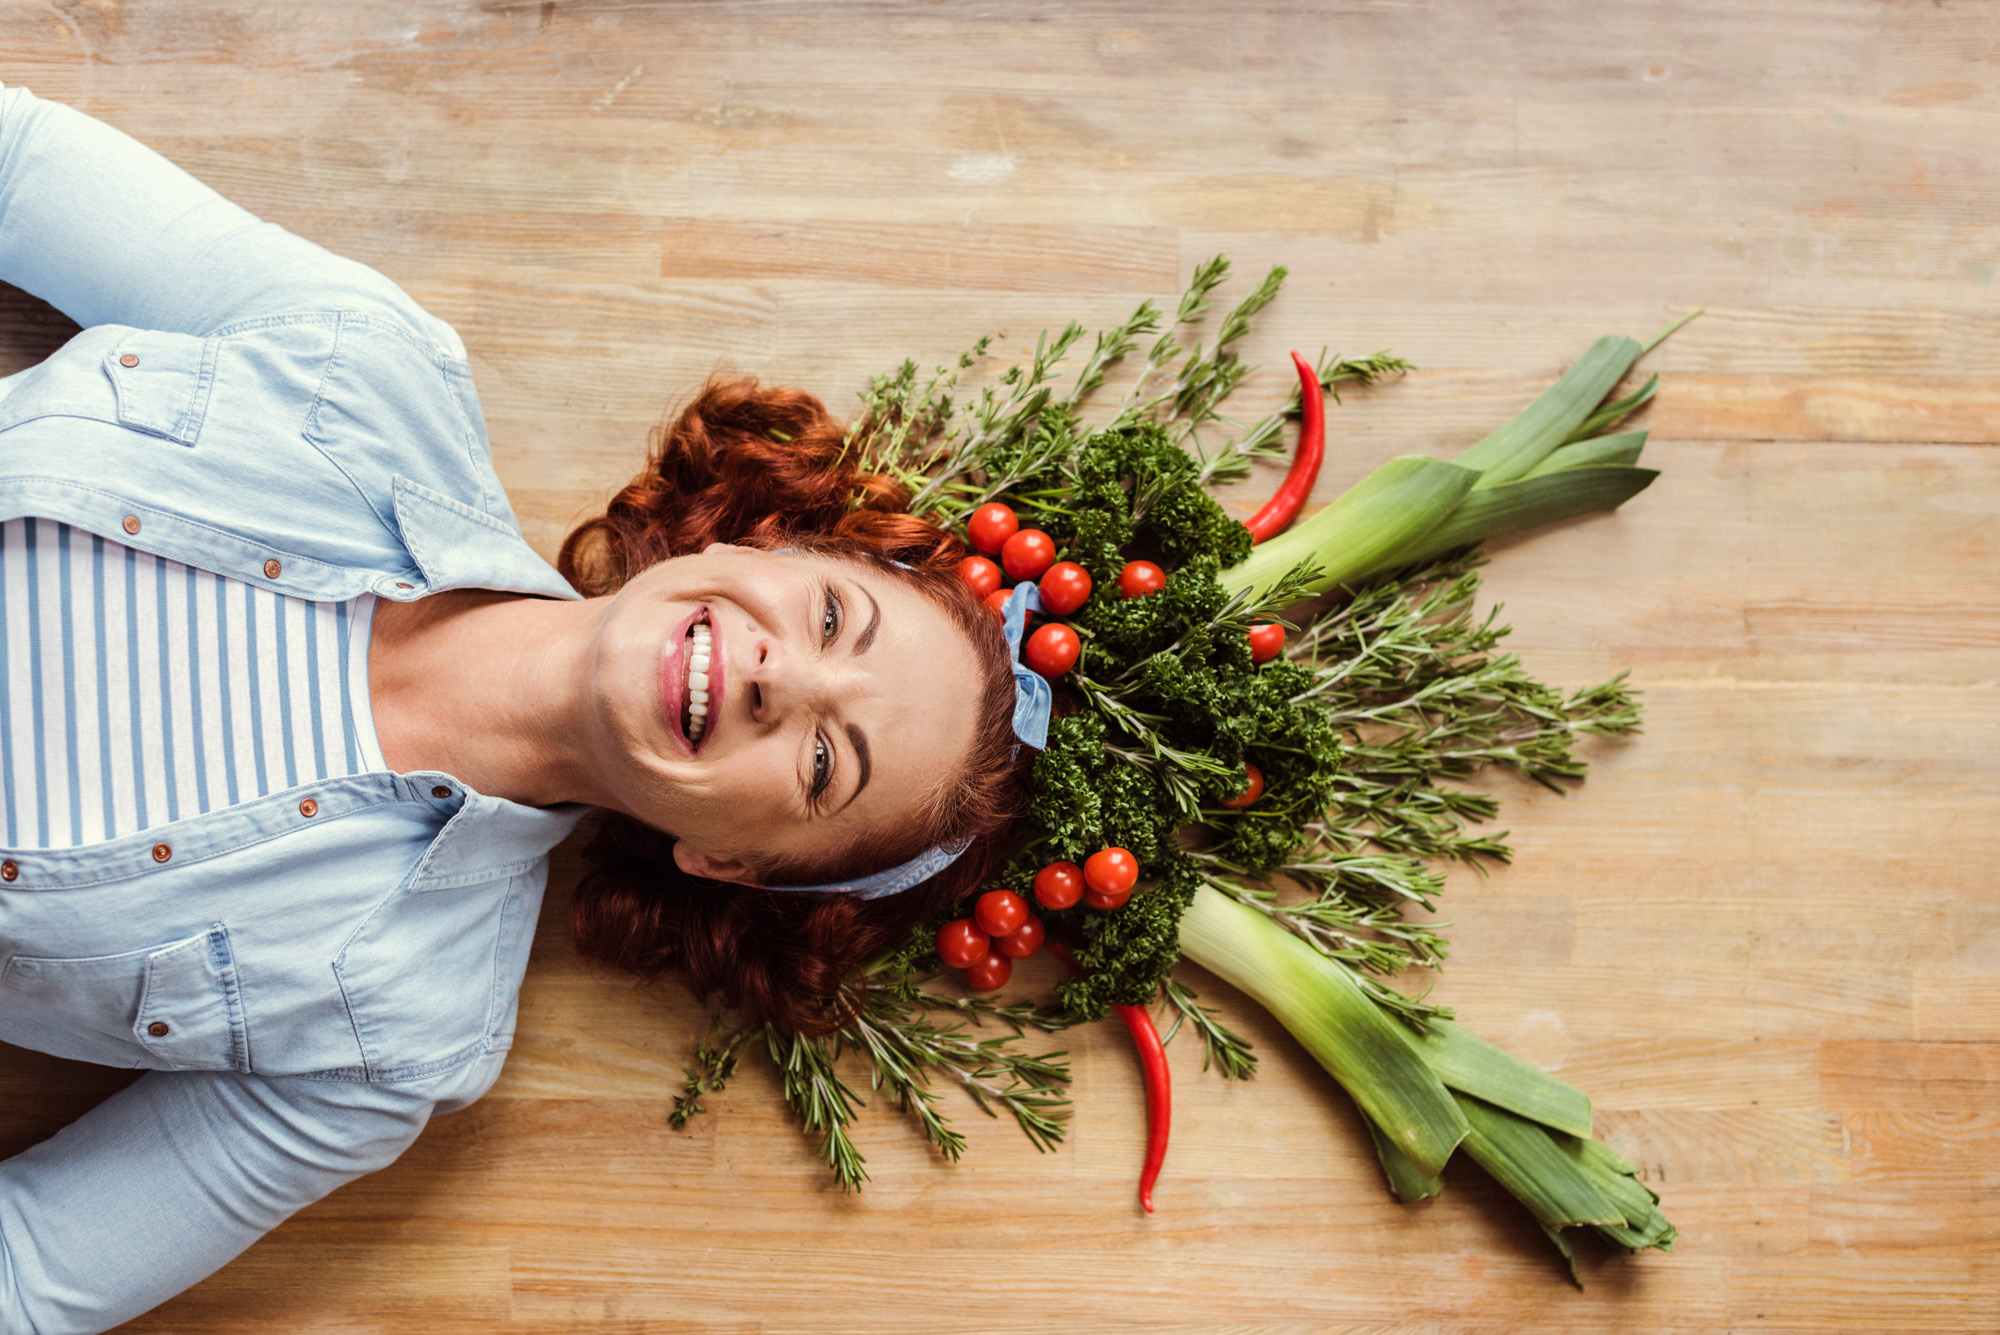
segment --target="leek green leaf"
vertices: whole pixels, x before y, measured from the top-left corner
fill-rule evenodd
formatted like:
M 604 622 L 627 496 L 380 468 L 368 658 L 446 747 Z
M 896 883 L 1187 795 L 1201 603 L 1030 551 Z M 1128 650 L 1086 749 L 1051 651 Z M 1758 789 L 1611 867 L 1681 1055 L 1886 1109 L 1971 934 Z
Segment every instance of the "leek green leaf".
M 1385 565 L 1366 573 L 1379 573 L 1395 566 L 1429 561 L 1455 548 L 1583 514 L 1613 509 L 1649 485 L 1658 474 L 1656 470 L 1616 466 L 1583 467 L 1519 480 L 1497 488 L 1474 490 L 1443 521 Z
M 1432 1021 L 1429 1032 L 1415 1039 L 1420 1054 L 1447 1087 L 1473 1096 L 1587 1142 L 1591 1132 L 1591 1106 L 1588 1097 L 1562 1080 L 1446 1021 Z
M 1521 478 L 1557 446 L 1569 440 L 1637 359 L 1642 349 L 1635 340 L 1622 336 L 1603 336 L 1551 387 L 1512 419 L 1457 457 L 1454 462 L 1481 472 L 1480 488 L 1490 488 Z
M 1544 1225 L 1539 1225 L 1544 1233 L 1555 1246 L 1566 1262 L 1570 1280 L 1577 1289 L 1582 1290 L 1584 1287 L 1573 1247 L 1561 1231 Z
M 1607 427 L 1634 411 L 1652 398 L 1658 390 L 1658 376 L 1653 374 L 1641 388 L 1630 395 L 1605 405 L 1591 414 L 1566 438 L 1565 443 L 1572 443 L 1594 437 Z
M 1445 1185 L 1442 1177 L 1425 1173 L 1394 1145 L 1373 1121 L 1364 1118 L 1392 1193 L 1400 1203 L 1412 1203 L 1434 1197 L 1442 1191 Z
M 1648 435 L 1647 431 L 1639 430 L 1575 440 L 1558 448 L 1525 476 L 1523 480 L 1578 468 L 1594 466 L 1633 466 L 1637 463 Z
M 1600 1189 L 1597 1180 L 1555 1142 L 1554 1136 L 1539 1124 L 1466 1094 L 1457 1094 L 1459 1106 L 1471 1128 L 1463 1143 L 1474 1159 L 1549 1228 L 1591 1225 L 1626 1227 L 1625 1212 Z

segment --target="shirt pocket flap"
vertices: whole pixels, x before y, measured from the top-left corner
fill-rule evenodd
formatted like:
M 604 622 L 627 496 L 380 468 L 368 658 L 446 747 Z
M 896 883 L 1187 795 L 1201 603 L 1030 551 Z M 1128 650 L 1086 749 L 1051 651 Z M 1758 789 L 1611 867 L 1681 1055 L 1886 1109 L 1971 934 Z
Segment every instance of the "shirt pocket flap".
M 131 1064 L 155 1068 L 197 1070 L 249 1070 L 247 1038 L 231 948 L 225 927 L 217 923 L 206 933 L 159 946 L 111 955 L 75 958 L 17 956 L 10 960 L 0 983 L 14 1005 L 30 1005 L 58 1030 L 71 1029 L 86 1049 L 112 1041 Z M 101 1062 L 105 1058 L 82 1051 L 57 1053 Z
M 123 425 L 192 446 L 200 434 L 214 377 L 218 339 L 163 332 L 132 330 L 106 354 L 105 367 L 115 389 L 118 420 Z

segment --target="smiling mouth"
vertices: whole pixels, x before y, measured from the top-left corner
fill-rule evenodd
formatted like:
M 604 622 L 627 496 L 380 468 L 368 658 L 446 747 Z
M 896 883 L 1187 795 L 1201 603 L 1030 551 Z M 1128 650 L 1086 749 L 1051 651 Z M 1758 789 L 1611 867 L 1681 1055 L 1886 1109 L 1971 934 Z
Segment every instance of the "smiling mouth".
M 708 733 L 712 695 L 711 691 L 712 629 L 705 620 L 698 620 L 688 629 L 686 651 L 683 656 L 686 674 L 683 684 L 682 724 L 689 743 L 697 748 Z

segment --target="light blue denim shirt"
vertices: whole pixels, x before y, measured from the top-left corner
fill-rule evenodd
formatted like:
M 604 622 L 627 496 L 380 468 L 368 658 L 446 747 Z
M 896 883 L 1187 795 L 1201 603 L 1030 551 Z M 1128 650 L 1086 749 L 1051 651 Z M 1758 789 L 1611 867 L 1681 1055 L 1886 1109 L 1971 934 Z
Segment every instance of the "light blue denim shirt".
M 551 850 L 585 809 L 535 809 L 471 792 L 450 774 L 379 772 L 322 781 L 92 847 L 0 851 L 0 1039 L 55 1055 L 150 1072 L 54 1138 L 0 1165 L 0 1332 L 101 1331 L 147 1309 L 210 1273 L 293 1212 L 350 1179 L 393 1162 L 434 1114 L 467 1105 L 492 1085 L 508 1047 Z M 61 309 L 85 328 L 47 362 L 0 381 L 0 517 L 45 516 L 196 567 L 309 599 L 346 599 L 367 590 L 398 601 L 468 586 L 568 599 L 578 596 L 524 541 L 494 471 L 461 340 L 382 275 L 259 221 L 130 138 L 74 110 L 14 88 L 0 91 L 0 276 Z

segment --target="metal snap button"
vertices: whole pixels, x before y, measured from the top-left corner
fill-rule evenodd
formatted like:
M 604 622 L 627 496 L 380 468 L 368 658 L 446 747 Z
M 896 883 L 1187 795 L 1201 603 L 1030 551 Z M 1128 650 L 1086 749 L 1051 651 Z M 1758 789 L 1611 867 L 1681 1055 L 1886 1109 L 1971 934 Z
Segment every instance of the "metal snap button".
M 121 356 L 119 359 L 120 364 L 127 368 L 137 367 L 141 359 L 135 354 L 128 353 Z
M 12 858 L 0 862 L 0 881 L 12 882 L 17 879 L 19 872 L 18 864 Z
M 155 843 L 152 849 L 152 855 L 155 861 L 161 863 L 167 862 L 172 857 L 172 849 L 168 843 Z
M 127 514 L 122 521 L 122 526 L 125 532 L 136 535 L 140 532 L 142 526 L 139 517 Z
M 410 589 L 414 587 L 412 584 L 405 582 L 397 582 L 395 586 L 400 589 Z
M 449 787 L 440 785 L 441 786 L 434 786 L 430 794 L 435 798 L 443 799 L 452 796 L 452 791 Z
M 302 816 L 310 818 L 316 815 L 319 808 L 317 803 L 314 799 L 308 798 L 301 801 L 299 805 L 299 810 Z
M 170 1031 L 170 1026 L 164 1021 L 155 1021 L 148 1025 L 148 1032 L 152 1037 L 159 1038 L 167 1036 Z
M 263 566 L 263 570 L 266 577 L 274 580 L 278 578 L 282 571 L 282 563 L 276 559 L 268 559 Z

